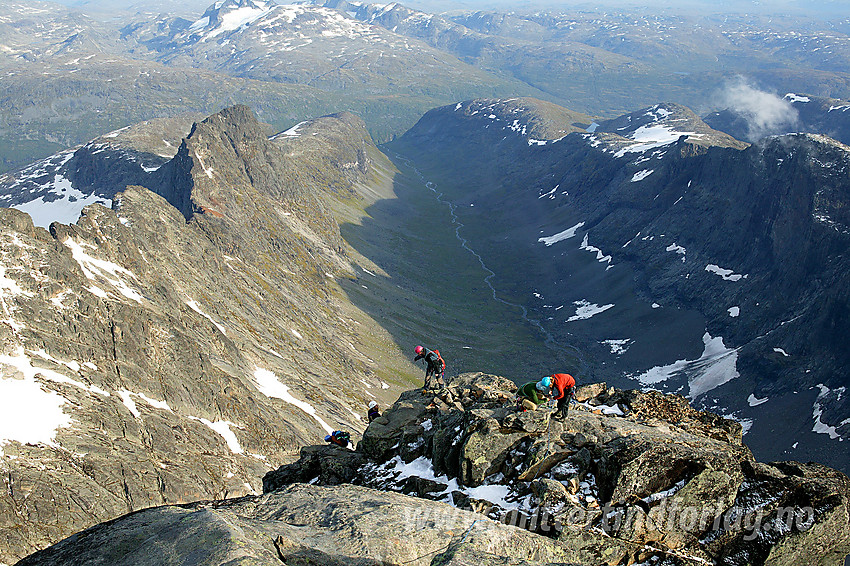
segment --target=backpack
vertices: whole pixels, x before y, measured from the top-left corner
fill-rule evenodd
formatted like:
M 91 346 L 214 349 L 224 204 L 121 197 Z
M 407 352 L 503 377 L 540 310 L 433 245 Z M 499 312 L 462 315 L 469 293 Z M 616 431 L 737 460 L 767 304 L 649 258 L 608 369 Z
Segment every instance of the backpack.
M 444 372 L 446 365 L 439 352 L 439 350 L 436 349 L 432 350 L 432 354 L 436 355 L 437 360 L 433 362 L 433 358 L 428 362 L 439 367 L 441 373 Z
M 347 443 L 350 442 L 350 433 L 346 431 L 334 431 L 332 436 L 339 441 Z

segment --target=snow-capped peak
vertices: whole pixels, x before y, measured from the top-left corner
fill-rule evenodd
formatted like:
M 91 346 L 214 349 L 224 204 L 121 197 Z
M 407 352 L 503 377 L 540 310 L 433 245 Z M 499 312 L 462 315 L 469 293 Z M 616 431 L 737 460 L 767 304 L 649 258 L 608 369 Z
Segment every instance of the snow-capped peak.
M 278 5 L 272 0 L 225 0 L 217 2 L 208 8 L 202 17 L 193 23 L 189 28 L 190 33 L 203 35 L 203 39 L 208 39 L 229 31 L 233 31 L 250 24 L 269 14 Z

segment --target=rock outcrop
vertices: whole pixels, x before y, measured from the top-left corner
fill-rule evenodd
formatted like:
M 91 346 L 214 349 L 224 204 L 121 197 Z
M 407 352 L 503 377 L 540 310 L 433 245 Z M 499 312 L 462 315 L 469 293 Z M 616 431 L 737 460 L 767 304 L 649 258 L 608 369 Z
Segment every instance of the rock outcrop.
M 757 463 L 742 441 L 740 424 L 690 407 L 682 397 L 655 392 L 625 391 L 594 385 L 578 390 L 578 402 L 565 422 L 550 421 L 551 409 L 517 413 L 512 399 L 515 386 L 498 376 L 464 373 L 439 394 L 407 391 L 385 414 L 368 427 L 355 453 L 331 447 L 306 447 L 299 461 L 265 475 L 264 491 L 274 493 L 295 481 L 331 485 L 340 479 L 382 490 L 396 491 L 482 513 L 490 519 L 524 527 L 555 540 L 551 544 L 580 564 L 665 564 L 704 563 L 793 565 L 806 561 L 831 565 L 850 551 L 850 481 L 845 475 L 821 465 L 787 462 Z
M 550 421 L 551 408 L 519 413 L 514 408 L 514 385 L 497 375 L 461 374 L 440 392 L 409 391 L 368 427 L 356 451 L 331 445 L 303 447 L 300 460 L 265 474 L 263 495 L 146 509 L 88 529 L 22 560 L 18 566 L 74 566 L 88 564 L 225 564 L 482 566 L 548 564 L 680 566 L 687 564 L 767 565 L 836 564 L 850 549 L 850 481 L 845 475 L 817 464 L 757 463 L 741 441 L 739 425 L 688 407 L 679 397 L 588 385 L 564 422 Z
M 147 509 L 92 528 L 19 562 L 18 566 L 52 565 L 79 566 L 101 562 L 116 566 L 145 564 L 252 565 L 284 564 L 294 566 L 377 566 L 390 564 L 468 566 L 479 564 L 506 564 L 525 566 L 554 564 L 570 566 L 565 552 L 530 532 L 482 519 L 480 515 L 451 508 L 444 504 L 350 485 L 331 487 L 297 484 L 273 493 L 232 500 Z

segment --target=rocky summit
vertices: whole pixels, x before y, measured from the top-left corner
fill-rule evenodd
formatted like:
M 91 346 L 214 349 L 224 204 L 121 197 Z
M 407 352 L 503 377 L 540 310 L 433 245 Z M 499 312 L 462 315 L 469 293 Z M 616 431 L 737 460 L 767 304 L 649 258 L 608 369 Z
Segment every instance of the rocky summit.
M 234 564 L 365 565 L 508 564 L 657 565 L 702 564 L 752 565 L 836 564 L 850 549 L 850 479 L 822 465 L 792 462 L 758 463 L 741 440 L 740 424 L 693 408 L 681 396 L 618 389 L 599 383 L 580 387 L 567 420 L 550 420 L 551 408 L 520 412 L 514 407 L 516 386 L 504 378 L 477 372 L 459 375 L 443 391 L 406 391 L 387 411 L 369 425 L 355 450 L 330 444 L 302 448 L 301 458 L 264 476 L 264 495 L 144 510 L 84 531 L 21 561 L 18 565 L 135 564 Z
M 501 377 L 474 372 L 458 376 L 441 392 L 408 391 L 381 417 L 369 425 L 355 453 L 333 446 L 305 447 L 299 461 L 265 475 L 264 490 L 271 493 L 297 482 L 324 485 L 348 482 L 422 497 L 480 513 L 491 520 L 531 530 L 548 538 L 540 544 L 566 561 L 584 564 L 763 564 L 838 563 L 850 548 L 849 481 L 846 475 L 818 464 L 790 462 L 759 463 L 742 442 L 741 424 L 691 407 L 683 397 L 651 391 L 621 390 L 598 383 L 580 387 L 568 418 L 562 422 L 550 419 L 551 409 L 517 412 L 514 401 L 516 385 Z

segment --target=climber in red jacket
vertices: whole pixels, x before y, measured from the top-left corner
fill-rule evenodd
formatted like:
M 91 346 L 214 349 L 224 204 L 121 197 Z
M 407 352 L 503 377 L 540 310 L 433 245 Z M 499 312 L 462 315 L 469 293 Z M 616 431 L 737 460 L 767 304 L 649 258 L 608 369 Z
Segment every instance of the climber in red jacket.
M 563 420 L 567 418 L 570 400 L 574 397 L 576 384 L 575 380 L 570 374 L 560 373 L 556 373 L 551 376 L 551 383 L 550 396 L 557 401 L 557 409 L 555 413 L 552 417 L 557 420 Z

